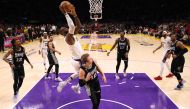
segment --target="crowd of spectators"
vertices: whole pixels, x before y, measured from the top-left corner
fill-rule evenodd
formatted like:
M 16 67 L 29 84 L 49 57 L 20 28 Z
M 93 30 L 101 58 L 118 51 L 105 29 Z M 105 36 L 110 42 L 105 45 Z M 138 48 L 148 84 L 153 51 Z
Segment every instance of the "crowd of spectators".
M 177 22 L 179 23 L 166 23 L 150 25 L 131 25 L 124 23 L 103 23 L 95 24 L 97 23 L 91 24 L 84 24 L 81 31 L 82 34 L 87 34 L 92 32 L 93 31 L 98 31 L 99 34 L 117 34 L 121 31 L 125 31 L 128 34 L 135 34 L 139 33 L 146 34 L 159 38 L 162 36 L 162 32 L 165 31 L 167 31 L 169 33 L 176 33 L 179 40 L 186 44 L 190 45 L 190 24 L 188 23 L 181 23 Z
M 22 34 L 24 35 L 26 40 L 33 41 L 33 39 L 39 38 L 43 33 L 44 32 L 46 31 L 48 34 L 56 34 L 57 32 L 57 27 L 56 25 L 48 24 L 44 25 L 46 24 L 42 25 L 0 25 L 0 27 L 3 31 L 5 35 L 5 38 L 14 37 Z
M 180 40 L 184 43 L 188 45 L 190 45 L 190 24 L 188 23 L 181 23 L 177 22 L 179 23 L 166 23 L 154 25 L 155 26 L 147 25 L 142 26 L 136 25 L 129 25 L 125 23 L 87 23 L 83 24 L 83 25 L 80 32 L 78 33 L 83 34 L 88 34 L 94 32 L 92 31 L 96 31 L 100 34 L 117 34 L 121 31 L 125 31 L 128 34 L 135 34 L 139 33 L 151 35 L 151 36 L 159 38 L 163 35 L 162 34 L 163 31 L 172 32 L 170 33 L 174 32 L 177 34 L 178 38 L 178 40 Z M 23 35 L 27 41 L 32 41 L 37 38 L 41 37 L 42 33 L 46 31 L 49 35 L 54 34 L 59 34 L 59 28 L 61 27 L 56 27 L 58 26 L 52 24 L 36 25 L 1 25 L 0 23 L 0 51 L 4 51 L 3 47 L 2 46 L 5 39 L 10 37 L 14 37 L 19 35 Z
M 157 28 L 145 27 L 141 27 L 140 32 L 142 32 L 144 34 L 148 34 L 155 37 L 160 38 L 162 35 L 163 31 L 167 31 L 169 33 L 175 33 L 177 35 L 177 39 L 188 45 L 190 45 L 190 24 L 188 23 L 164 23 L 166 24 L 161 24 L 156 27 Z

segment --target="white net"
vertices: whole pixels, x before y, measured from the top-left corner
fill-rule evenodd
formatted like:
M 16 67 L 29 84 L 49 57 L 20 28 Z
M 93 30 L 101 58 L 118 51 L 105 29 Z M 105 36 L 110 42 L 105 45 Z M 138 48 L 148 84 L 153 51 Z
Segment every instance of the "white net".
M 90 12 L 91 15 L 91 19 L 101 19 L 102 17 L 102 15 L 101 15 L 98 17 L 94 17 L 94 14 L 102 14 L 102 6 L 103 0 L 89 0 L 90 8 L 89 12 Z

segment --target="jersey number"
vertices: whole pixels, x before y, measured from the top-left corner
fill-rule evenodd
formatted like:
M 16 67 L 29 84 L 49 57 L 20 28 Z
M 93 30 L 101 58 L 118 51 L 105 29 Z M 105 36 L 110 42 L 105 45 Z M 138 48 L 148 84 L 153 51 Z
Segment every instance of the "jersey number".
M 17 62 L 22 62 L 22 58 L 17 58 Z

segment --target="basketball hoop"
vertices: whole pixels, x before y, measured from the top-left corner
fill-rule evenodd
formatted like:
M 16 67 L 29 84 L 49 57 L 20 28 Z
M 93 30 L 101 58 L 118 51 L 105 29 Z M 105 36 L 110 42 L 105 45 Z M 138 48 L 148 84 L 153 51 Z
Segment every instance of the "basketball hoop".
M 98 19 L 102 19 L 102 6 L 103 0 L 89 0 L 90 8 L 89 13 L 90 11 L 90 19 L 93 19 L 97 21 Z

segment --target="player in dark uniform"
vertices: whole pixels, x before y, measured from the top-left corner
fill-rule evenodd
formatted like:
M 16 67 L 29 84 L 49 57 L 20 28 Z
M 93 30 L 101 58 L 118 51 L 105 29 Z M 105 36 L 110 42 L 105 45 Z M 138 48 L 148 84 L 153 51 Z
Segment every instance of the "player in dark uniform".
M 184 44 L 176 39 L 176 35 L 174 33 L 172 36 L 171 34 L 172 47 L 171 51 L 173 59 L 172 61 L 171 68 L 171 72 L 174 74 L 178 81 L 179 82 L 176 88 L 174 89 L 181 89 L 183 86 L 184 81 L 183 80 L 180 73 L 184 72 L 183 71 L 184 66 L 185 62 L 185 59 L 184 54 L 188 52 L 188 50 L 184 45 Z
M 119 69 L 121 61 L 122 60 L 123 60 L 125 65 L 124 70 L 124 77 L 126 77 L 127 73 L 126 75 L 126 70 L 128 66 L 128 54 L 130 50 L 130 43 L 129 38 L 128 40 L 125 36 L 125 33 L 123 32 L 120 33 L 120 38 L 116 39 L 115 43 L 114 44 L 111 49 L 108 53 L 107 52 L 108 57 L 111 52 L 116 46 L 116 45 L 118 46 L 117 49 L 117 58 L 116 73 L 116 79 L 119 79 L 120 78 L 118 74 Z
M 20 41 L 18 40 L 13 39 L 11 42 L 13 47 L 13 48 L 8 51 L 8 53 L 6 53 L 3 59 L 3 60 L 9 64 L 12 69 L 13 73 L 14 82 L 13 86 L 14 92 L 14 97 L 16 98 L 18 94 L 20 87 L 22 86 L 23 80 L 25 76 L 24 66 L 23 63 L 24 65 L 24 60 L 26 60 L 30 65 L 32 69 L 33 67 L 33 66 L 28 59 L 26 55 L 24 47 L 22 47 Z M 10 54 L 12 57 L 12 61 L 11 61 L 8 59 L 7 59 L 9 56 Z
M 44 78 L 46 79 L 50 79 L 49 74 L 54 64 L 55 66 L 55 70 L 56 76 L 55 80 L 61 82 L 62 80 L 59 76 L 58 78 L 59 68 L 59 64 L 57 59 L 55 55 L 55 52 L 57 52 L 60 56 L 61 54 L 62 53 L 56 50 L 54 45 L 53 42 L 53 38 L 51 35 L 48 42 L 48 50 L 47 48 L 48 54 L 47 56 L 49 61 L 49 66 L 46 77 Z
M 171 54 L 173 58 L 171 65 L 171 71 L 177 79 L 178 80 L 178 84 L 176 88 L 174 89 L 179 90 L 182 88 L 183 88 L 183 86 L 184 80 L 182 78 L 180 73 L 184 72 L 183 71 L 184 66 L 185 62 L 185 59 L 184 54 L 188 52 L 188 50 L 180 40 L 179 42 L 176 38 L 176 36 L 177 35 L 173 34 L 171 36 L 172 45 L 171 50 L 168 50 L 167 54 L 166 54 L 164 59 L 162 60 L 165 61 Z
M 100 68 L 97 64 L 89 55 L 90 54 L 84 54 L 83 56 L 82 54 L 81 60 L 82 66 L 80 67 L 79 74 L 79 84 L 81 87 L 85 86 L 87 93 L 91 100 L 93 105 L 93 108 L 91 109 L 98 109 L 99 107 L 101 96 L 101 89 L 98 77 L 98 73 L 97 72 L 101 73 L 102 79 L 104 82 L 105 83 L 107 82 L 106 78 L 104 74 Z

